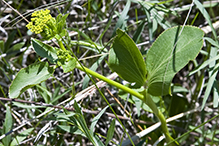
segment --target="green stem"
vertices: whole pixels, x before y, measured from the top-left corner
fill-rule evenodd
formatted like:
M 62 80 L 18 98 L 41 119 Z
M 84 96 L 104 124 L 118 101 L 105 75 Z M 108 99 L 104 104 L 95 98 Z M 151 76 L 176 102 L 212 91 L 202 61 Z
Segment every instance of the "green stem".
M 160 110 L 159 111 L 156 105 L 152 99 L 150 94 L 147 93 L 147 91 L 145 91 L 144 95 L 145 99 L 144 97 L 145 101 L 144 102 L 151 108 L 153 112 L 159 119 L 161 123 L 161 127 L 164 134 L 166 138 L 166 142 L 168 143 L 172 141 L 173 141 L 175 140 L 171 137 L 167 127 L 166 120 L 164 116 Z M 173 146 L 176 144 L 172 143 L 169 145 Z
M 119 83 L 107 78 L 106 77 L 95 72 L 83 66 L 83 68 L 78 62 L 75 67 L 83 71 L 84 71 L 92 76 L 104 81 L 111 85 L 120 89 L 138 98 L 148 105 L 152 110 L 156 116 L 157 116 L 161 123 L 161 127 L 163 131 L 164 135 L 165 133 L 166 140 L 168 143 L 172 141 L 173 141 L 173 139 L 170 135 L 166 124 L 166 120 L 163 114 L 158 109 L 151 97 L 150 94 L 146 93 L 146 91 L 144 95 L 137 92 L 128 87 L 125 86 Z M 174 143 L 173 145 L 175 145 Z
M 80 64 L 77 64 L 76 67 L 77 68 L 81 70 L 86 72 L 87 73 L 88 73 L 93 76 L 110 84 L 122 90 L 135 96 L 141 100 L 143 101 L 144 100 L 144 96 L 141 94 L 135 91 L 130 88 L 123 85 L 110 79 L 106 78 L 106 77 L 95 72 L 85 67 L 80 66 Z
M 58 42 L 60 48 L 64 51 L 66 51 L 66 50 L 61 40 L 57 38 L 56 39 Z

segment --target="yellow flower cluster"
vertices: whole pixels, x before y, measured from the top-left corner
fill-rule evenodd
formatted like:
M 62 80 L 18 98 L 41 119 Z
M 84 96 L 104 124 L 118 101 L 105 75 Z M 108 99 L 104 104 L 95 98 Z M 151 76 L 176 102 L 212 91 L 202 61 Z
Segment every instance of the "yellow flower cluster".
M 31 16 L 34 18 L 31 18 L 31 22 L 30 22 L 25 26 L 33 32 L 37 34 L 41 33 L 44 29 L 44 27 L 45 27 L 47 23 L 52 17 L 49 13 L 50 13 L 50 10 L 46 9 L 46 10 L 35 11 L 34 14 L 33 12 Z

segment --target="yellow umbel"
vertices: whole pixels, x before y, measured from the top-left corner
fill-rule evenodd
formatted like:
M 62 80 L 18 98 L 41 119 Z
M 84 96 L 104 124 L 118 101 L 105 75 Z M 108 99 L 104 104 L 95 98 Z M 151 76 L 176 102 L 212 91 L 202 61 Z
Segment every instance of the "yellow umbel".
M 25 26 L 33 32 L 37 34 L 41 33 L 44 29 L 46 25 L 48 22 L 52 17 L 50 14 L 50 10 L 46 9 L 47 10 L 42 10 L 36 11 L 33 13 L 32 14 L 31 22 L 30 22 Z

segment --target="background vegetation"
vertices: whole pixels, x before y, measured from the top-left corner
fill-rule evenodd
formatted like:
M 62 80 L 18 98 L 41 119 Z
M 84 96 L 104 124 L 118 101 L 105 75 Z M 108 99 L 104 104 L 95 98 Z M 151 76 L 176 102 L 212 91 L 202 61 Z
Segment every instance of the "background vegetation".
M 106 0 L 81 1 L 69 0 L 60 1 L 46 0 L 30 1 L 26 0 L 16 1 L 9 1 L 1 0 L 0 5 L 0 109 L 0 145 L 91 145 L 92 137 L 84 135 L 82 131 L 94 132 L 105 145 L 134 145 L 130 141 L 129 135 L 135 145 L 164 145 L 165 141 L 158 123 L 158 120 L 147 107 L 142 107 L 136 99 L 103 82 L 96 80 L 97 84 L 116 113 L 114 116 L 108 104 L 101 96 L 84 72 L 76 70 L 72 73 L 64 73 L 61 67 L 56 70 L 52 78 L 36 86 L 30 88 L 13 101 L 8 98 L 9 87 L 15 76 L 21 69 L 29 65 L 46 59 L 40 57 L 34 52 L 30 42 L 31 36 L 40 39 L 40 35 L 33 34 L 25 27 L 33 11 L 47 8 L 51 11 L 51 15 L 55 17 L 60 13 L 65 14 L 69 13 L 67 20 L 68 29 L 72 40 L 71 45 L 72 50 L 85 66 L 126 85 L 122 79 L 118 78 L 116 74 L 111 72 L 107 64 L 107 56 L 116 28 L 123 28 L 136 43 L 141 52 L 145 56 L 148 50 L 156 38 L 165 30 L 171 27 L 185 24 L 199 27 L 205 32 L 204 45 L 199 55 L 178 73 L 173 80 L 172 96 L 168 95 L 153 100 L 168 119 L 168 124 L 172 137 L 178 141 L 180 145 L 218 145 L 219 141 L 218 113 L 218 58 L 218 49 L 219 5 L 218 1 L 177 0 L 161 1 L 143 1 L 133 0 L 129 6 L 128 1 Z M 57 46 L 54 41 L 43 41 L 52 46 Z M 122 124 L 116 120 L 116 115 L 121 120 Z M 96 51 L 99 47 L 104 51 Z M 77 112 L 77 116 L 72 115 Z M 77 101 L 78 105 L 73 102 Z

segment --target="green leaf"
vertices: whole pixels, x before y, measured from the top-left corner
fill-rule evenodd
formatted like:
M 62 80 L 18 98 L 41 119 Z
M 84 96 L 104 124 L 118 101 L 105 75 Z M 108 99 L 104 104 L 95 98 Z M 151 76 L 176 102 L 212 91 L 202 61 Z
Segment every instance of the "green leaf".
M 212 89 L 213 89 L 213 92 L 218 92 L 217 90 L 216 81 L 216 79 L 215 81 L 218 71 L 219 67 L 219 63 L 217 63 L 213 68 L 213 70 L 209 73 L 211 73 L 209 79 L 206 90 L 205 91 L 204 98 L 202 104 L 202 111 L 208 98 Z M 218 106 L 218 100 L 216 104 L 215 99 L 214 100 L 214 106 Z M 219 96 L 217 95 L 214 93 L 215 96 Z M 213 98 L 218 98 L 219 97 L 215 97 Z
M 69 112 L 64 108 L 65 111 L 67 111 L 67 113 L 55 113 L 53 114 L 57 116 L 56 120 L 59 121 L 64 121 L 62 120 L 71 121 L 71 119 L 70 118 L 76 115 L 76 113 L 72 113 L 71 111 L 71 113 Z
M 115 125 L 115 119 L 113 119 L 113 121 L 111 123 L 109 128 L 107 132 L 107 136 L 106 140 L 105 145 L 109 145 L 108 144 L 113 137 L 114 133 Z
M 68 59 L 68 61 L 63 62 L 65 63 L 60 62 L 62 67 L 64 71 L 64 73 L 66 73 L 72 71 L 73 71 L 74 67 L 75 68 L 77 60 L 74 58 L 72 57 Z
M 9 49 L 11 44 L 13 43 L 15 36 L 17 32 L 18 31 L 12 31 L 8 37 L 8 38 L 4 45 L 4 49 L 3 52 L 5 52 Z
M 61 125 L 57 125 L 57 127 L 69 133 L 84 136 L 82 137 L 86 137 L 86 136 L 81 130 L 76 127 L 78 126 L 69 126 Z
M 215 70 L 215 66 L 218 66 L 218 64 L 215 60 L 213 63 L 212 61 L 209 65 L 209 81 L 212 80 L 211 78 L 213 77 L 214 79 L 215 80 L 211 83 L 209 82 L 208 82 L 207 86 L 212 86 L 212 90 L 213 94 L 213 107 L 216 108 L 218 107 L 218 103 L 219 95 L 218 90 L 219 92 L 218 87 L 218 85 L 216 77 L 218 73 L 218 69 L 216 68 Z M 209 58 L 212 58 L 216 56 L 217 54 L 218 48 L 215 47 L 211 47 L 210 54 Z M 209 94 L 205 94 L 204 97 L 203 102 L 204 104 L 204 99 L 207 97 L 209 97 L 210 92 Z M 219 43 L 217 42 L 216 42 L 217 44 Z M 211 69 L 214 68 L 213 70 Z M 211 85 L 212 84 L 213 84 L 213 86 Z
M 145 8 L 147 12 L 148 11 L 153 19 L 159 23 L 159 24 L 162 28 L 166 30 L 167 29 L 171 27 L 171 24 L 167 21 L 165 19 L 156 9 L 153 3 L 144 1 L 139 1 L 139 3 L 143 6 L 144 10 Z
M 127 21 L 127 15 L 131 5 L 131 0 L 127 0 L 127 2 L 122 13 L 119 18 L 116 24 L 115 28 L 113 32 L 113 35 L 112 36 L 116 35 L 115 34 L 116 31 L 117 33 L 117 29 L 120 28 L 122 29 L 124 26 L 124 25 Z
M 93 135 L 94 129 L 94 128 L 96 124 L 100 118 L 104 113 L 109 106 L 108 104 L 104 109 L 102 109 L 100 113 L 92 119 L 91 126 L 90 127 L 91 135 Z
M 213 35 L 216 41 L 217 39 L 217 34 L 214 28 L 210 17 L 204 6 L 197 0 L 192 1 L 194 2 L 194 3 L 200 11 L 204 17 L 207 21 L 209 25 L 211 28 Z
M 182 27 L 174 27 L 163 32 L 157 39 L 149 50 L 146 56 L 146 58 L 147 80 L 148 92 L 152 95 L 157 96 L 171 94 L 170 86 L 172 79 L 178 71 L 182 69 L 189 61 L 195 59 L 199 52 L 203 44 L 203 40 L 204 32 L 200 29 L 195 27 L 189 26 L 185 26 L 182 31 Z
M 89 130 L 83 115 L 81 109 L 76 101 L 75 101 L 73 105 L 74 108 L 76 113 L 78 113 L 74 116 L 74 120 L 78 121 L 77 122 L 77 126 L 78 126 L 81 131 L 82 129 L 82 131 L 86 136 L 92 143 L 92 144 L 96 146 L 97 144 L 98 143 L 94 140 L 96 140 L 93 134 L 90 133 L 92 133 L 91 130 Z
M 7 50 L 6 51 L 7 54 L 11 54 L 15 52 L 16 53 L 18 53 L 20 49 L 24 46 L 25 43 L 23 42 L 19 42 L 21 43 L 18 43 L 14 45 L 10 48 Z
M 71 87 L 66 90 L 60 95 L 58 95 L 54 97 L 53 98 L 51 102 L 53 104 L 54 103 L 62 97 L 72 90 L 72 87 Z M 56 89 L 57 89 L 57 88 L 56 87 Z
M 137 111 L 137 116 L 140 117 L 140 111 L 141 113 L 140 109 L 141 111 L 141 105 L 142 107 L 144 103 L 142 102 L 143 101 L 134 96 L 131 96 L 134 101 Z
M 212 62 L 214 62 L 214 61 L 219 59 L 219 55 L 218 55 L 216 56 L 215 56 L 209 59 L 204 62 L 199 66 L 189 73 L 189 77 L 190 76 L 199 71 L 207 66 Z
M 216 76 L 218 71 L 218 67 L 214 68 L 212 72 L 214 73 L 211 74 L 210 72 L 210 77 L 208 78 L 210 78 L 208 83 L 207 88 L 205 92 L 204 99 L 202 105 L 202 109 L 203 109 L 206 102 L 210 94 L 210 91 L 213 90 L 214 104 L 214 108 L 218 106 L 218 86 L 216 82 Z M 194 0 L 194 3 L 200 11 L 204 17 L 207 21 L 209 25 L 211 28 L 215 41 L 214 41 L 211 39 L 207 39 L 207 41 L 208 41 L 217 47 L 218 47 L 218 39 L 217 34 L 213 26 L 210 16 L 204 7 L 198 0 Z M 213 56 L 213 54 L 210 54 L 210 56 Z M 218 66 L 218 64 L 215 65 Z
M 48 108 L 45 106 L 38 106 L 28 105 L 23 103 L 17 102 L 13 102 L 13 106 L 15 106 L 20 107 L 24 109 L 27 108 L 31 109 L 42 108 Z
M 40 85 L 36 85 L 37 89 L 37 90 L 39 93 L 43 98 L 45 102 L 46 103 L 50 103 L 50 101 L 52 97 L 52 93 L 48 91 L 47 87 L 46 86 L 45 82 L 42 82 L 40 87 Z
M 146 75 L 146 70 L 144 61 L 142 56 L 139 50 L 133 41 L 126 33 L 119 29 L 117 31 L 117 36 L 114 41 L 113 46 L 109 53 L 109 60 L 108 60 L 110 68 L 114 71 L 122 78 L 127 81 L 131 82 L 135 82 L 139 85 L 143 85 L 145 83 Z
M 146 21 L 145 20 L 141 21 L 141 22 L 138 26 L 136 31 L 135 32 L 133 36 L 133 41 L 136 43 L 139 41 L 140 37 L 144 30 Z
M 204 37 L 204 40 L 208 41 L 210 44 L 218 48 L 219 48 L 219 46 L 218 42 L 213 40 L 212 38 L 208 37 Z
M 98 146 L 105 146 L 101 140 L 99 139 L 98 135 L 96 135 L 94 136 L 95 144 Z
M 57 48 L 50 46 L 44 43 L 39 40 L 35 39 L 32 39 L 32 43 L 33 47 L 37 54 L 41 56 L 41 57 L 45 57 L 52 63 L 54 63 L 58 58 L 56 52 L 57 52 Z
M 3 40 L 0 40 L 0 48 L 1 52 L 5 53 L 4 52 L 4 45 L 5 45 Z
M 189 92 L 189 90 L 183 87 L 179 86 L 173 86 L 172 92 L 174 93 L 185 92 Z
M 219 95 L 218 90 L 219 92 L 219 87 L 216 81 L 216 79 L 213 84 L 213 90 L 212 88 L 213 92 L 213 107 L 216 108 L 218 107 L 219 103 L 218 98 L 219 100 Z
M 64 29 L 66 25 L 66 18 L 67 18 L 69 14 L 64 15 L 64 16 L 61 14 L 59 14 L 56 19 L 57 24 L 56 25 L 57 29 L 57 33 L 59 34 L 62 33 L 62 32 Z
M 148 31 L 149 41 L 152 42 L 153 40 L 153 26 L 152 22 L 154 21 L 151 20 L 151 16 L 149 12 L 151 12 L 145 9 L 146 19 L 147 17 L 147 21 L 148 25 L 147 23 Z
M 3 125 L 3 133 L 6 134 L 12 130 L 13 121 L 10 109 L 7 105 L 6 110 L 6 112 L 5 121 Z M 5 135 L 7 136 L 3 138 L 2 141 L 4 145 L 5 146 L 9 146 L 9 145 L 11 141 L 11 135 L 9 134 L 10 135 Z
M 92 42 L 91 41 L 90 39 L 89 41 L 77 40 L 78 41 L 73 40 L 72 42 L 71 40 L 71 45 L 74 46 L 79 46 L 83 48 L 85 48 L 89 50 L 93 51 L 97 53 L 100 53 L 100 51 L 104 52 L 108 52 L 108 50 L 102 46 L 96 43 Z
M 38 84 L 46 80 L 53 74 L 54 70 L 52 67 L 49 67 L 48 63 L 42 62 L 39 63 L 30 65 L 27 67 L 20 70 L 13 81 L 9 89 L 9 97 L 12 98 L 17 98 L 18 96 L 29 88 Z
M 27 135 L 28 137 L 29 135 L 32 131 L 34 128 L 30 128 L 22 132 L 18 135 L 15 137 L 10 145 L 11 146 L 15 146 L 19 145 L 19 143 L 23 141 L 25 138 L 26 140 Z

